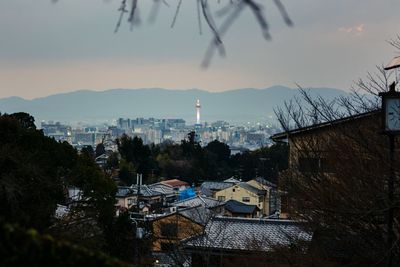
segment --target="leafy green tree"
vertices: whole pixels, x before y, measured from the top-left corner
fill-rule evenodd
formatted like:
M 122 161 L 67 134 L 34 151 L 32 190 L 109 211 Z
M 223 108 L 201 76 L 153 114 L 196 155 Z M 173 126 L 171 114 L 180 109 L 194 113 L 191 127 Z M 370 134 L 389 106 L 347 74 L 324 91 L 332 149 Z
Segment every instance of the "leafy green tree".
M 87 250 L 100 251 L 120 257 L 127 260 L 132 259 L 133 252 L 128 244 L 132 233 L 132 225 L 128 223 L 126 217 L 115 218 L 115 201 L 116 185 L 114 181 L 104 174 L 94 161 L 93 156 L 85 151 L 79 154 L 72 146 L 65 142 L 60 143 L 51 138 L 45 137 L 42 132 L 23 123 L 11 115 L 2 115 L 0 119 L 0 202 L 0 255 L 11 264 L 6 266 L 12 266 L 22 262 L 36 266 L 50 264 L 62 258 L 66 260 L 58 265 L 63 266 L 71 266 L 85 262 L 87 266 L 123 266 L 107 256 Z M 82 193 L 82 197 L 72 205 L 70 213 L 61 219 L 55 219 L 54 214 L 58 203 L 66 203 L 66 190 L 70 185 L 79 188 Z M 18 224 L 22 227 L 22 231 L 14 232 L 3 232 L 2 226 Z M 42 237 L 34 231 L 25 232 L 24 228 L 32 228 L 54 235 L 54 239 L 49 236 Z M 55 240 L 66 240 L 74 244 L 80 245 L 86 248 L 81 250 L 71 245 L 59 246 L 60 242 Z M 138 250 L 142 255 L 149 254 L 149 244 Z M 125 251 L 116 250 L 116 244 L 124 244 Z M 16 240 L 12 235 L 17 232 Z M 26 236 L 28 232 L 35 235 Z
M 207 145 L 205 148 L 206 151 L 215 155 L 216 155 L 216 160 L 219 162 L 225 162 L 229 161 L 230 156 L 231 152 L 229 147 L 228 145 L 217 140 L 215 140 L 211 142 L 207 144 Z
M 149 146 L 143 144 L 142 138 L 136 137 L 132 138 L 124 134 L 120 139 L 117 139 L 118 150 L 122 158 L 131 163 L 136 167 L 138 173 L 143 174 L 144 178 L 144 184 L 154 168 L 156 170 L 155 162 L 152 157 L 151 151 Z
M 90 145 L 86 146 L 84 146 L 81 151 L 82 154 L 85 154 L 91 157 L 95 157 L 95 152 L 92 146 Z
M 79 266 L 114 267 L 128 267 L 132 265 L 126 263 L 111 257 L 103 253 L 96 251 L 91 251 L 85 248 L 77 246 L 68 242 L 56 239 L 48 235 L 42 235 L 33 229 L 26 230 L 17 226 L 9 224 L 0 224 L 0 248 L 1 266 L 7 267 L 20 266 L 58 266 L 62 267 Z
M 112 232 L 115 237 L 113 241 L 115 241 L 110 243 L 110 254 L 115 256 L 128 262 L 135 262 L 134 256 L 136 239 L 136 227 L 130 218 L 128 212 L 123 212 L 116 218 L 112 227 Z
M 119 166 L 119 154 L 118 152 L 115 152 L 111 153 L 111 154 L 107 160 L 107 164 L 106 167 L 108 169 L 117 169 Z
M 42 132 L 23 124 L 12 116 L 6 115 L 0 117 L 0 200 L 2 204 L 0 207 L 0 219 L 26 226 L 34 227 L 38 229 L 44 229 L 50 225 L 57 203 L 63 202 L 64 197 L 63 190 L 64 179 L 68 176 L 70 169 L 76 162 L 76 152 L 72 147 L 65 143 L 58 143 L 53 139 L 45 137 Z
M 127 161 L 123 159 L 120 161 L 119 168 L 119 177 L 121 181 L 123 184 L 128 186 L 132 185 L 135 182 L 136 172 L 137 174 L 136 169 L 132 163 Z
M 35 130 L 36 128 L 35 121 L 34 117 L 27 113 L 23 112 L 17 112 L 19 113 L 14 113 L 10 115 L 10 116 L 18 121 L 22 127 L 26 129 L 30 129 Z

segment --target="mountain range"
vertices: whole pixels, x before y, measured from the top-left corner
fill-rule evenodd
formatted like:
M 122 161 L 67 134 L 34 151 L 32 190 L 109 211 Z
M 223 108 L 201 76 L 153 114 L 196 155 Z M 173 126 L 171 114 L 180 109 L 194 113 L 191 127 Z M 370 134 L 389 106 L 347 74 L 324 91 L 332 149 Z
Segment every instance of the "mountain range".
M 158 88 L 136 89 L 113 89 L 102 91 L 81 90 L 73 92 L 56 94 L 45 97 L 28 100 L 18 97 L 11 97 L 0 99 L 0 113 L 27 112 L 34 116 L 37 122 L 43 120 L 51 120 L 65 122 L 94 122 L 107 121 L 119 118 L 153 117 L 158 118 L 184 118 L 189 124 L 195 122 L 195 105 L 196 99 L 200 99 L 202 107 L 201 109 L 202 121 L 210 121 L 223 120 L 234 123 L 250 121 L 264 121 L 273 120 L 274 116 L 273 109 L 299 94 L 298 90 L 282 86 L 274 86 L 263 89 L 246 88 L 220 92 L 210 92 L 198 89 L 180 90 L 174 90 Z M 331 88 L 310 88 L 310 94 L 319 95 L 324 98 L 329 99 L 348 93 L 342 90 Z

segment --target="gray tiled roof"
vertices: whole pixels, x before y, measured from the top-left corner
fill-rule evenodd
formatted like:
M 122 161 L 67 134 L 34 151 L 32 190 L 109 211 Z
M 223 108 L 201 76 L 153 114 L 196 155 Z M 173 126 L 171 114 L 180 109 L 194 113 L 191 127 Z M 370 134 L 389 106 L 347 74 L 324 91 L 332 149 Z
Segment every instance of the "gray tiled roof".
M 201 206 L 197 206 L 199 207 L 193 207 L 182 210 L 180 210 L 177 212 L 187 217 L 200 224 L 205 225 L 211 220 L 211 218 L 215 216 L 214 212 L 213 212 L 206 208 Z
M 172 187 L 158 183 L 153 184 L 147 186 L 153 190 L 161 193 L 167 195 L 176 195 L 177 193 Z
M 226 202 L 225 209 L 233 213 L 247 214 L 251 214 L 255 212 L 255 210 L 256 210 L 260 209 L 256 206 L 258 205 L 248 205 L 235 200 L 230 200 Z
M 263 185 L 264 185 L 275 188 L 278 186 L 276 184 L 269 181 L 262 177 L 256 177 L 255 180 L 259 183 Z
M 239 180 L 233 177 L 230 178 L 223 181 L 225 182 L 228 183 L 226 182 L 233 183 L 239 183 L 242 181 L 240 180 Z
M 239 184 L 239 186 L 255 194 L 260 195 L 265 195 L 265 191 L 261 190 L 258 189 L 244 182 L 243 182 Z
M 235 184 L 236 183 L 228 182 L 218 182 L 206 181 L 201 184 L 201 193 L 204 195 L 208 196 L 212 196 L 212 191 L 217 191 L 225 189 Z
M 125 197 L 129 195 L 136 195 L 137 193 L 138 186 L 137 185 L 133 185 L 129 187 L 123 186 L 119 186 L 116 195 L 116 197 Z M 141 185 L 140 188 L 140 195 L 142 196 L 149 197 L 162 195 L 162 193 L 156 191 L 151 189 L 146 185 Z
M 193 207 L 202 206 L 207 208 L 211 208 L 223 205 L 226 203 L 215 199 L 207 197 L 201 196 L 196 196 L 194 197 L 176 202 L 172 204 L 173 206 L 180 207 Z
M 187 239 L 185 242 L 186 247 L 190 249 L 197 249 L 202 248 L 224 250 L 243 250 L 266 251 L 272 250 L 275 246 L 288 245 L 300 240 L 305 241 L 311 241 L 313 235 L 302 229 L 302 224 L 298 222 L 285 220 L 275 220 L 253 219 L 238 218 L 216 217 L 207 224 L 204 234 Z

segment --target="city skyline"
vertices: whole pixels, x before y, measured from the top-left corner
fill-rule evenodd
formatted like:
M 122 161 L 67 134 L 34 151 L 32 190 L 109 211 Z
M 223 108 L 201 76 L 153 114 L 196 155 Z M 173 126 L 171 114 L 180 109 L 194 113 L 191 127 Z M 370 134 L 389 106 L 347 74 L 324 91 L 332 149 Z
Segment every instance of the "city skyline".
M 154 25 L 148 25 L 147 18 L 151 8 L 150 1 L 140 1 L 142 24 L 131 32 L 125 22 L 117 34 L 113 33 L 118 15 L 117 10 L 120 4 L 117 0 L 104 2 L 96 0 L 80 1 L 57 1 L 56 5 L 49 0 L 40 0 L 33 2 L 26 0 L 3 0 L 0 4 L 0 35 L 2 39 L 0 54 L 0 97 L 18 96 L 30 99 L 58 93 L 87 89 L 100 91 L 112 88 L 133 88 L 164 87 L 177 89 L 198 88 L 214 92 L 244 87 L 263 88 L 279 84 L 292 87 L 297 83 L 305 87 L 332 87 L 346 90 L 352 86 L 353 82 L 366 75 L 367 71 L 374 71 L 375 65 L 386 64 L 394 55 L 394 49 L 386 42 L 396 35 L 394 27 L 400 20 L 396 11 L 400 8 L 400 2 L 391 0 L 379 1 L 368 0 L 363 2 L 354 0 L 329 2 L 313 0 L 299 2 L 283 1 L 295 27 L 286 27 L 273 1 L 264 3 L 264 9 L 271 29 L 272 41 L 265 41 L 250 11 L 246 10 L 223 39 L 227 53 L 227 58 L 214 57 L 209 69 L 202 69 L 200 65 L 210 39 L 210 34 L 203 22 L 203 35 L 198 34 L 195 1 L 184 1 L 173 30 L 170 26 L 175 10 L 175 3 L 171 1 L 171 8 L 163 6 Z

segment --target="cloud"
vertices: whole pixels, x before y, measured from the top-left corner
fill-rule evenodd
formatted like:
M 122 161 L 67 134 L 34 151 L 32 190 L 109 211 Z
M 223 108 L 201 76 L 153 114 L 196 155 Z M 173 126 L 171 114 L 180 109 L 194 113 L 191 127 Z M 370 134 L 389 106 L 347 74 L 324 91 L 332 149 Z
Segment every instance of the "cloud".
M 355 26 L 349 27 L 342 27 L 338 28 L 338 31 L 341 32 L 358 36 L 364 33 L 365 29 L 364 28 L 364 24 L 360 24 Z

